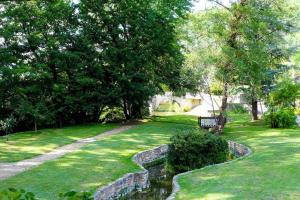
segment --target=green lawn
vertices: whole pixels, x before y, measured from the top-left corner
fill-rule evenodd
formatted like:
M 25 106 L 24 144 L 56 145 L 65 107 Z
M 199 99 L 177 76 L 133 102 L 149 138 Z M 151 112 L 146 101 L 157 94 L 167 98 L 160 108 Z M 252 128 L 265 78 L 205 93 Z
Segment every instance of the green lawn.
M 277 199 L 300 199 L 300 129 L 271 129 L 264 126 L 261 122 L 251 123 L 246 121 L 244 116 L 237 116 L 234 123 L 229 124 L 224 137 L 235 140 L 248 146 L 253 150 L 253 154 L 247 158 L 230 163 L 225 165 L 206 168 L 202 170 L 197 170 L 190 174 L 186 175 L 180 177 L 179 182 L 181 189 L 177 196 L 177 199 L 191 200 L 198 199 L 244 199 Z
M 192 121 L 188 125 L 165 122 L 158 121 L 171 121 L 164 118 L 156 118 L 156 122 L 148 122 L 137 126 L 137 127 L 117 135 L 112 136 L 88 145 L 77 151 L 66 155 L 56 160 L 47 162 L 37 167 L 16 176 L 0 182 L 0 191 L 9 187 L 21 188 L 36 193 L 39 198 L 49 200 L 56 199 L 56 194 L 72 190 L 81 191 L 90 191 L 94 192 L 99 187 L 106 185 L 127 173 L 140 170 L 138 166 L 131 161 L 133 155 L 141 151 L 155 147 L 169 142 L 169 137 L 179 130 L 186 129 L 190 127 L 197 126 L 196 119 L 190 116 L 179 116 L 175 119 L 185 122 Z
M 197 170 L 188 175 L 182 176 L 179 180 L 181 191 L 177 194 L 177 199 L 189 200 L 200 199 L 300 199 L 300 129 L 271 129 L 266 127 L 260 122 L 250 123 L 247 116 L 233 116 L 234 122 L 228 124 L 224 137 L 234 140 L 247 145 L 253 150 L 253 154 L 244 159 L 235 161 L 225 165 Z M 127 173 L 140 170 L 131 160 L 132 156 L 138 152 L 158 146 L 169 142 L 169 138 L 179 130 L 190 128 L 197 126 L 197 118 L 189 116 L 165 116 L 163 117 L 156 117 L 151 121 L 140 125 L 135 128 L 90 144 L 75 152 L 67 154 L 59 159 L 47 162 L 37 167 L 16 176 L 0 182 L 0 191 L 9 187 L 21 188 L 36 193 L 39 198 L 50 200 L 55 199 L 58 193 L 72 190 L 93 192 L 100 187 L 106 185 Z
M 112 129 L 117 127 L 117 124 L 103 124 L 105 125 L 97 124 L 89 124 L 85 125 L 72 126 L 60 129 L 44 129 L 37 132 L 32 131 L 22 132 L 10 135 L 8 141 L 6 141 L 6 137 L 0 137 L 0 162 L 13 162 L 18 161 L 48 152 L 60 146 L 72 143 L 74 141 L 82 138 L 91 137 L 101 133 Z
M 186 115 L 178 115 L 177 113 L 175 116 L 173 112 L 173 115 L 160 116 L 156 116 L 152 117 L 152 121 L 168 123 L 179 124 L 192 125 L 194 126 L 198 124 L 198 120 L 197 117 Z

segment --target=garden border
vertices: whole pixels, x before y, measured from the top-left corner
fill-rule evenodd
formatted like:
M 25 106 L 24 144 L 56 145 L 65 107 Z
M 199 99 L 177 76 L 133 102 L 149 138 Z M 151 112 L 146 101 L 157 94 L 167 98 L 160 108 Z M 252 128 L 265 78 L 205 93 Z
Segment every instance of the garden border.
M 178 182 L 178 179 L 180 176 L 189 174 L 197 170 L 202 170 L 211 167 L 215 166 L 219 166 L 223 165 L 228 164 L 234 161 L 240 160 L 252 154 L 252 150 L 248 147 L 242 144 L 240 144 L 234 141 L 228 140 L 229 149 L 237 158 L 223 163 L 215 164 L 206 166 L 202 168 L 193 170 L 179 174 L 173 177 L 173 181 L 172 186 L 173 187 L 171 195 L 165 200 L 175 200 L 176 196 L 176 195 L 180 190 L 180 186 Z
M 165 158 L 168 150 L 168 145 L 162 145 L 150 150 L 143 151 L 138 153 L 133 156 L 132 161 L 138 165 L 142 170 L 134 173 L 127 173 L 127 174 L 106 186 L 102 187 L 95 192 L 94 197 L 95 200 L 110 200 L 117 199 L 121 197 L 126 195 L 135 190 L 141 191 L 149 187 L 149 174 L 148 170 L 144 168 L 144 165 L 152 162 L 158 159 Z M 228 140 L 229 149 L 237 158 L 233 160 L 218 164 L 211 165 L 201 168 L 200 170 L 213 166 L 217 166 L 227 164 L 245 157 L 252 153 L 251 149 L 246 146 L 233 141 Z M 173 189 L 171 195 L 166 200 L 174 200 L 177 193 L 180 189 L 178 182 L 179 176 L 191 173 L 196 170 L 194 170 L 179 174 L 173 177 Z

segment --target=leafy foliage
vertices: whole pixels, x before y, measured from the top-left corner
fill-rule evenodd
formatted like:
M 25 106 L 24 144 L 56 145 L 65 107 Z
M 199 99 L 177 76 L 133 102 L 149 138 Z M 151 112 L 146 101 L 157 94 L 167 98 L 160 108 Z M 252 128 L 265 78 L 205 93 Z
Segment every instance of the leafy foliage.
M 296 124 L 295 105 L 296 100 L 299 99 L 300 91 L 300 85 L 292 82 L 292 81 L 288 79 L 284 79 L 284 80 L 280 82 L 277 84 L 275 89 L 269 94 L 268 103 L 269 110 L 265 115 L 264 117 L 267 124 L 268 124 L 273 128 L 289 128 Z
M 0 130 L 4 132 L 5 134 L 9 134 L 13 132 L 13 128 L 14 128 L 16 121 L 14 117 L 12 116 L 10 116 L 10 117 L 3 120 L 0 120 Z
M 0 199 L 3 200 L 38 200 L 38 198 L 31 192 L 26 192 L 25 190 L 21 189 L 19 190 L 14 188 L 10 188 L 6 190 L 1 192 L 0 193 Z M 92 193 L 88 192 L 82 192 L 70 191 L 68 192 L 59 194 L 59 200 L 90 200 L 94 199 Z
M 246 113 L 248 112 L 246 108 L 241 104 L 237 103 L 229 103 L 228 105 L 228 109 L 235 114 L 241 114 Z
M 114 108 L 105 107 L 100 116 L 100 121 L 105 122 L 117 122 L 123 120 L 125 117 L 123 111 L 121 107 L 112 107 Z
M 223 95 L 220 117 L 220 125 L 221 132 L 224 125 L 224 117 L 226 114 L 228 94 L 238 88 L 248 95 L 252 110 L 253 119 L 257 119 L 257 102 L 265 97 L 262 88 L 268 85 L 272 85 L 276 76 L 271 74 L 275 73 L 278 77 L 278 73 L 282 67 L 282 63 L 288 59 L 290 55 L 285 35 L 290 35 L 296 30 L 297 18 L 295 6 L 286 0 L 277 0 L 273 1 L 265 0 L 243 0 L 232 2 L 230 6 L 219 6 L 223 4 L 219 0 L 215 8 L 195 14 L 191 14 L 189 23 L 185 24 L 182 31 L 185 35 L 184 44 L 189 45 L 187 55 L 187 65 L 192 66 L 195 70 L 195 76 L 190 76 L 199 80 L 208 80 L 208 85 L 212 85 L 217 81 L 222 84 L 222 89 L 217 92 Z M 206 88 L 202 84 L 198 84 L 200 89 Z M 211 91 L 215 92 L 215 90 L 211 88 Z M 289 69 L 289 66 L 284 67 Z
M 94 198 L 92 194 L 93 193 L 86 192 L 82 192 L 70 191 L 68 192 L 59 194 L 59 200 L 93 200 Z
M 18 190 L 14 188 L 10 188 L 4 191 L 0 192 L 0 199 L 3 200 L 37 200 L 37 199 L 34 194 L 30 192 L 26 192 L 26 191 L 22 189 Z
M 207 165 L 219 163 L 226 161 L 229 153 L 227 141 L 219 137 L 212 134 L 204 134 L 196 130 L 191 130 L 193 131 L 188 131 L 177 134 L 171 138 L 171 144 L 169 145 L 168 158 L 168 164 L 172 171 L 178 173 L 188 171 L 194 169 L 203 167 Z
M 70 0 L 38 0 L 36 1 L 0 1 L 0 36 L 1 40 L 0 45 L 0 120 L 12 115 L 17 119 L 16 129 L 26 129 L 41 126 L 61 126 L 65 124 L 98 121 L 105 107 L 122 107 L 125 118 L 136 118 L 141 117 L 149 99 L 154 95 L 162 91 L 162 84 L 173 90 L 183 87 L 180 81 L 180 72 L 182 67 L 183 59 L 179 43 L 177 42 L 175 29 L 178 19 L 182 18 L 190 8 L 189 0 L 160 1 L 147 0 L 143 1 L 129 0 L 120 1 L 110 0 L 100 3 L 94 0 L 82 0 L 76 5 Z
M 286 107 L 292 107 L 295 105 L 295 101 L 298 99 L 300 99 L 300 84 L 294 83 L 289 79 L 285 79 L 277 84 L 275 89 L 269 94 L 268 103 L 269 106 L 272 107 L 281 107 L 279 108 Z
M 274 111 L 270 111 L 266 113 L 265 112 L 264 118 L 267 124 L 268 124 L 273 128 L 290 128 L 296 125 L 296 116 L 293 108 L 281 108 Z

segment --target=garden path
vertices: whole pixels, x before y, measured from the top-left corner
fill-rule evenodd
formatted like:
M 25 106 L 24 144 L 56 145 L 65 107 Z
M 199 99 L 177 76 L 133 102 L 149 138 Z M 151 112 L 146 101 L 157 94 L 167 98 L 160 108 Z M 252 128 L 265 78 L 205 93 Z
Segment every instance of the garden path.
M 77 150 L 89 143 L 91 143 L 109 136 L 121 133 L 122 132 L 130 129 L 134 127 L 136 125 L 125 125 L 118 128 L 108 131 L 105 132 L 93 137 L 81 139 L 71 144 L 66 145 L 53 150 L 53 151 L 28 159 L 12 163 L 0 163 L 0 180 L 3 180 L 16 175 L 24 171 L 32 168 L 42 164 L 47 161 L 53 160 L 58 158 L 61 157 L 66 154 Z

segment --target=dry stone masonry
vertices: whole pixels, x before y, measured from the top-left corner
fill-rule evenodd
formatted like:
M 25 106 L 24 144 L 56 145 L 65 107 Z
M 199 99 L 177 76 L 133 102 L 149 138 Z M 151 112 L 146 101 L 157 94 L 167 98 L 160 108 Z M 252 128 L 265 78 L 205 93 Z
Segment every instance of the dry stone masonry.
M 141 152 L 135 155 L 132 160 L 140 166 L 142 170 L 138 172 L 134 173 L 130 173 L 125 175 L 119 179 L 108 185 L 101 188 L 95 193 L 94 198 L 96 200 L 114 200 L 126 195 L 135 190 L 141 191 L 149 187 L 149 174 L 148 170 L 143 167 L 144 165 L 152 162 L 159 159 L 165 158 L 167 154 L 168 149 L 168 145 L 162 145 L 162 146 L 149 150 Z M 232 153 L 238 158 L 246 156 L 250 154 L 251 150 L 247 147 L 241 144 L 239 144 L 233 141 L 228 141 L 229 148 Z M 177 180 L 180 175 L 187 174 L 193 171 L 188 172 L 176 175 L 173 179 L 173 189 L 172 193 L 167 200 L 171 200 L 175 199 L 176 194 L 180 188 Z
M 156 160 L 161 159 L 165 157 L 167 153 L 168 147 L 167 145 L 162 145 L 162 146 L 149 150 L 141 152 L 135 155 L 132 160 L 140 166 L 142 170 L 138 172 L 134 173 L 130 173 L 125 175 L 121 178 L 110 184 L 106 186 L 101 188 L 95 193 L 94 198 L 96 200 L 108 200 L 117 199 L 128 194 L 133 191 L 136 190 L 140 191 L 149 187 L 149 172 L 143 166 Z

